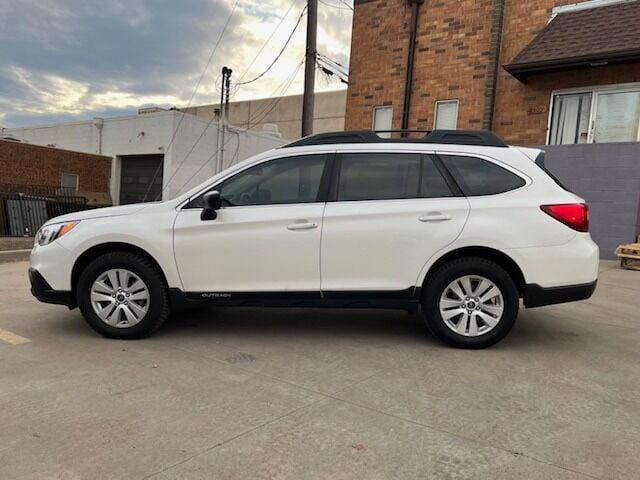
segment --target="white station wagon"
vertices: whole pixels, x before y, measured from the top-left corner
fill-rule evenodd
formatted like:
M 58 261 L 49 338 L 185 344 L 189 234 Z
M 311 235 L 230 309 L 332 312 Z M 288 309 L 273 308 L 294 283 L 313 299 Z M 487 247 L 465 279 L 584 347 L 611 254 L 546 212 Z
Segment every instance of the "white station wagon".
M 521 298 L 526 308 L 590 298 L 596 286 L 599 250 L 588 234 L 588 209 L 583 200 L 566 189 L 544 169 L 541 150 L 511 147 L 489 132 L 435 131 L 418 140 L 382 138 L 372 131 L 317 134 L 253 157 L 222 172 L 196 188 L 172 200 L 84 211 L 52 219 L 39 230 L 31 256 L 30 276 L 33 294 L 41 301 L 79 307 L 90 326 L 106 337 L 126 339 L 144 337 L 159 328 L 172 308 L 187 302 L 208 301 L 215 305 L 236 306 L 383 308 L 415 311 L 421 307 L 428 327 L 435 336 L 455 347 L 480 348 L 494 344 L 508 334 L 517 317 Z

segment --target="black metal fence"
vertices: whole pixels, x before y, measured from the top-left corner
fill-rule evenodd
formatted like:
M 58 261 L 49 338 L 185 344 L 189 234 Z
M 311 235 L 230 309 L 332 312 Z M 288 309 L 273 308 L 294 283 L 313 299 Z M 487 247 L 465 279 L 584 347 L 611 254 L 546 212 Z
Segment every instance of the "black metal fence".
M 33 236 L 44 223 L 50 219 L 58 216 L 90 208 L 85 197 L 71 195 L 72 191 L 66 191 L 62 189 L 44 186 L 14 186 L 0 185 L 0 236 Z

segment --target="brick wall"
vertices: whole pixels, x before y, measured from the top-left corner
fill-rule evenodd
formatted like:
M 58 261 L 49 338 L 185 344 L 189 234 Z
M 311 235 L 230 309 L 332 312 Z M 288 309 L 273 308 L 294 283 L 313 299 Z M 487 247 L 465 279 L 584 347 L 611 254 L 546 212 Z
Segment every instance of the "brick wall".
M 491 18 L 494 0 L 427 1 L 421 6 L 416 41 L 413 90 L 409 122 L 409 128 L 425 129 L 432 128 L 436 100 L 460 99 L 458 128 L 481 128 L 491 32 Z M 408 33 L 411 11 L 407 0 L 373 0 L 368 2 L 357 2 L 353 28 L 346 120 L 346 129 L 371 128 L 373 106 L 393 105 L 393 127 L 400 129 L 407 55 Z
M 0 184 L 23 185 L 40 185 L 56 187 L 61 187 L 62 173 L 70 173 L 79 175 L 79 191 L 109 194 L 111 170 L 111 157 L 96 155 L 5 140 L 0 140 Z
M 435 100 L 459 99 L 458 128 L 482 129 L 490 61 L 491 27 L 497 0 L 425 0 L 420 9 L 409 128 L 420 129 L 433 129 Z M 553 7 L 572 3 L 576 0 L 506 0 L 497 80 L 493 130 L 510 143 L 532 145 L 545 144 L 551 94 L 556 89 L 640 81 L 640 65 L 636 64 L 604 67 L 531 76 L 527 83 L 522 83 L 507 73 L 501 66 L 510 62 L 548 23 Z M 373 106 L 393 105 L 393 128 L 400 128 L 401 123 L 410 15 L 408 0 L 356 0 L 353 28 L 350 68 L 350 83 L 347 96 L 346 129 L 371 129 Z

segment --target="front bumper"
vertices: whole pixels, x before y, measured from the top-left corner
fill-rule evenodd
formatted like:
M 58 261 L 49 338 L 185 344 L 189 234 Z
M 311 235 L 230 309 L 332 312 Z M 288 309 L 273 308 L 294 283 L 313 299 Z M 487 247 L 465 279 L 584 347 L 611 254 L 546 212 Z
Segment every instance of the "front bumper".
M 537 284 L 527 284 L 524 297 L 524 303 L 525 307 L 530 308 L 582 300 L 590 298 L 595 291 L 597 280 L 590 283 L 575 285 L 545 288 Z
M 54 290 L 40 273 L 35 268 L 29 268 L 29 277 L 31 285 L 31 294 L 41 302 L 68 306 L 69 309 L 73 309 L 77 306 L 73 295 L 71 291 Z

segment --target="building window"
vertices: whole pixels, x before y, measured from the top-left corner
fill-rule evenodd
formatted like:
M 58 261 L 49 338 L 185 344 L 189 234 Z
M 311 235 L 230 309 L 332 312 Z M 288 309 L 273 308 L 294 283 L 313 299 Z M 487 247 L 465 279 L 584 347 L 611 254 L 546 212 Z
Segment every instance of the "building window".
M 63 173 L 62 178 L 61 187 L 66 190 L 77 191 L 79 186 L 79 177 L 77 174 L 67 173 Z
M 434 124 L 434 129 L 439 130 L 453 130 L 457 128 L 457 121 L 459 101 L 457 100 L 448 100 L 444 101 L 436 101 Z
M 592 97 L 592 93 L 579 93 L 575 94 L 563 94 L 554 96 L 554 104 L 552 110 L 552 128 L 549 144 L 578 144 L 587 143 L 588 136 Z
M 373 113 L 372 128 L 375 131 L 384 131 L 378 135 L 383 138 L 390 138 L 392 133 L 387 131 L 392 129 L 392 124 L 393 108 L 390 106 L 381 106 L 379 107 L 374 107 Z
M 552 145 L 596 143 L 625 142 L 640 141 L 640 86 L 608 86 L 572 92 L 559 92 L 553 93 L 548 143 Z

